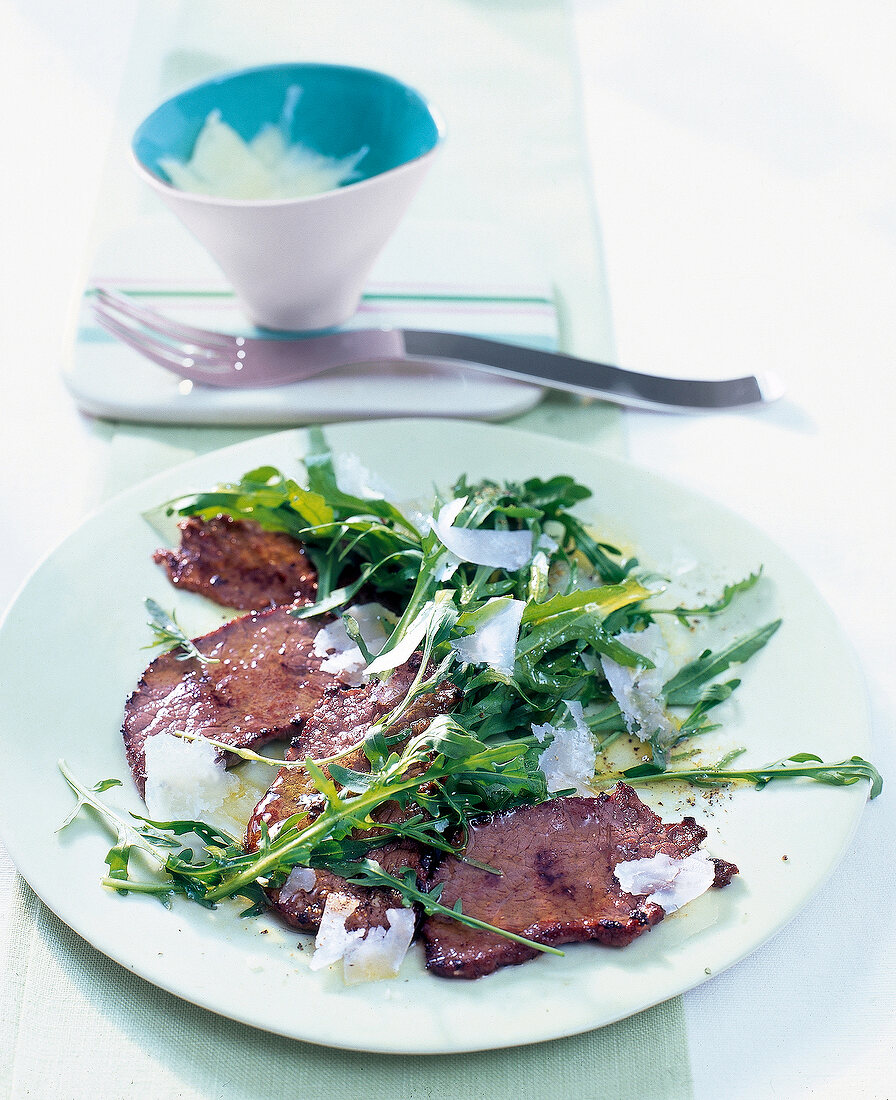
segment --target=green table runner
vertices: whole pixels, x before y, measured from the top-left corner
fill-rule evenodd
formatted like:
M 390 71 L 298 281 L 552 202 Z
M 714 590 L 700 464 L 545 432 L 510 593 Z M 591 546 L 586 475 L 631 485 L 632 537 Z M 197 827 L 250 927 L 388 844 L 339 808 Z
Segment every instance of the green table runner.
M 125 151 L 127 134 L 140 115 L 175 88 L 225 68 L 291 58 L 333 60 L 384 68 L 425 89 L 447 115 L 449 135 L 443 161 L 420 198 L 424 213 L 447 208 L 460 217 L 496 217 L 529 239 L 554 276 L 565 348 L 580 354 L 613 358 L 608 305 L 581 138 L 569 15 L 561 1 L 422 0 L 416 4 L 355 2 L 243 3 L 192 0 L 177 4 L 146 4 L 138 20 L 120 107 L 121 130 L 110 157 L 98 233 L 144 209 L 150 199 L 133 185 Z M 468 1098 L 613 1097 L 636 1088 L 640 1097 L 679 1098 L 692 1095 L 684 1017 L 680 998 L 598 1031 L 529 1047 L 451 1056 L 382 1056 L 322 1048 L 271 1035 L 211 1014 L 152 986 L 91 948 L 44 907 L 21 879 L 8 880 L 14 919 L 2 964 L 3 997 L 0 1024 L 0 1096 L 327 1098 L 350 1093 L 365 1098 Z M 97 422 L 91 430 L 109 443 L 105 497 L 185 459 L 260 434 L 259 430 L 110 425 Z M 609 455 L 622 452 L 621 414 L 604 406 L 555 395 L 514 422 L 522 428 L 581 442 Z

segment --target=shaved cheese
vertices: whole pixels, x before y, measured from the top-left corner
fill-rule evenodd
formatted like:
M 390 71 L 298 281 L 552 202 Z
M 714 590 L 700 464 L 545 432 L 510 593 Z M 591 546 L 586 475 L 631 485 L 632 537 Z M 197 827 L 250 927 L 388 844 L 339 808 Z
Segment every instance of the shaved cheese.
M 647 901 L 660 905 L 667 914 L 675 911 L 702 894 L 712 886 L 715 876 L 715 864 L 705 851 L 700 850 L 683 859 L 675 859 L 663 853 L 647 858 L 622 862 L 615 867 L 614 873 L 623 891 L 636 896 L 646 896 Z
M 307 893 L 314 889 L 318 876 L 313 868 L 296 865 L 292 869 L 289 875 L 280 888 L 278 896 L 280 903 L 287 903 L 300 893 Z
M 158 733 L 147 738 L 144 748 L 146 776 L 145 800 L 149 817 L 155 820 L 202 820 L 234 837 L 241 837 L 258 801 L 270 786 L 270 766 L 262 763 L 244 762 L 237 771 L 227 771 L 218 750 L 203 740 L 187 740 L 170 733 Z
M 533 556 L 533 536 L 530 530 L 506 531 L 456 527 L 452 525 L 466 503 L 466 498 L 459 498 L 445 505 L 431 522 L 432 528 L 445 547 L 463 561 L 486 566 L 516 571 L 528 565 Z
M 510 598 L 492 598 L 476 614 L 480 620 L 472 634 L 450 642 L 461 661 L 473 664 L 486 664 L 490 667 L 509 676 L 513 673 L 517 643 L 522 616 L 526 606 L 523 601 Z
M 412 908 L 393 908 L 386 911 L 389 928 L 375 927 L 346 931 L 345 921 L 358 907 L 359 901 L 339 893 L 332 893 L 328 895 L 315 944 L 315 951 L 310 964 L 311 970 L 319 970 L 343 961 L 343 978 L 349 985 L 364 981 L 373 981 L 396 976 L 412 941 L 415 928 L 415 918 Z
M 365 499 L 384 499 L 388 496 L 394 497 L 394 493 L 383 480 L 379 478 L 363 465 L 357 455 L 347 452 L 334 454 L 333 459 L 334 470 L 338 488 L 345 494 Z
M 222 118 L 219 109 L 208 114 L 187 162 L 170 157 L 160 158 L 159 163 L 174 187 L 183 190 L 218 197 L 241 199 L 277 199 L 306 197 L 334 189 L 357 177 L 356 166 L 370 149 L 366 146 L 343 158 L 328 157 L 299 143 L 289 143 L 282 126 L 268 124 L 248 143 Z
M 320 629 L 313 640 L 313 654 L 326 659 L 321 663 L 321 670 L 336 676 L 343 682 L 351 686 L 359 686 L 367 681 L 367 662 L 360 648 L 349 636 L 343 620 L 339 619 Z M 369 653 L 378 654 L 386 643 L 394 624 L 394 617 L 379 602 L 348 607 L 344 613 L 355 621 Z
M 332 965 L 343 957 L 348 946 L 352 943 L 363 938 L 365 932 L 361 929 L 346 931 L 345 924 L 347 918 L 357 909 L 359 901 L 337 892 L 328 894 L 315 942 L 315 950 L 309 965 L 312 970 L 319 970 Z
M 171 734 L 156 734 L 145 739 L 144 754 L 146 762 L 146 789 L 145 798 L 148 815 L 156 821 L 207 821 L 220 826 L 233 833 L 234 816 L 226 811 L 226 804 L 241 792 L 241 782 L 236 776 L 225 770 L 218 751 L 206 741 L 189 741 Z
M 438 519 L 436 523 L 450 527 L 457 518 L 468 500 L 467 496 L 461 498 L 457 498 L 443 506 L 440 510 Z
M 344 979 L 350 984 L 366 981 L 375 981 L 397 976 L 414 936 L 416 922 L 413 910 L 409 908 L 393 908 L 386 911 L 389 928 L 371 927 L 363 939 L 350 944 L 344 955 Z
M 571 701 L 565 703 L 573 721 L 573 727 L 569 729 L 548 724 L 531 726 L 533 734 L 540 744 L 548 742 L 539 759 L 539 767 L 546 777 L 548 793 L 571 789 L 582 796 L 594 794 L 587 783 L 594 777 L 596 765 L 596 753 L 590 731 L 585 723 L 583 708 L 579 702 Z
M 451 579 L 457 569 L 462 563 L 460 558 L 449 550 L 445 549 L 437 559 L 433 571 L 433 577 L 439 583 L 443 583 Z
M 652 661 L 655 668 L 623 666 L 605 655 L 601 663 L 612 692 L 621 710 L 629 731 L 644 742 L 657 734 L 671 738 L 677 729 L 663 707 L 662 687 L 672 674 L 670 657 L 658 625 L 654 623 L 642 631 L 622 633 L 615 638 L 628 648 Z
M 359 647 L 352 646 L 347 649 L 337 653 L 321 662 L 320 670 L 334 676 L 347 686 L 354 687 L 362 686 L 366 681 L 366 661 Z
M 397 645 L 384 656 L 376 656 L 367 667 L 367 676 L 380 673 L 405 663 L 422 642 L 425 636 L 437 606 L 436 601 L 428 601 L 421 610 Z

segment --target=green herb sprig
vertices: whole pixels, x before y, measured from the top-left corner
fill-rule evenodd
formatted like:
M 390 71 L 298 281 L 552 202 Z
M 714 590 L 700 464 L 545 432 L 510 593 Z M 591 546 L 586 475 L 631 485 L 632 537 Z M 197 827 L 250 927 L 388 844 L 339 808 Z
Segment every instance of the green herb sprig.
M 186 634 L 177 622 L 173 614 L 168 614 L 153 598 L 145 598 L 144 605 L 151 618 L 148 623 L 154 633 L 154 640 L 151 646 L 160 646 L 166 652 L 172 652 L 178 649 L 182 652 L 176 653 L 177 659 L 182 660 L 194 659 L 203 664 L 218 663 L 218 659 L 209 656 L 200 651 L 193 640 Z
M 874 799 L 882 792 L 883 780 L 878 770 L 868 761 L 858 756 L 839 762 L 825 762 L 817 755 L 803 752 L 763 765 L 739 769 L 708 765 L 686 769 L 671 768 L 662 772 L 649 763 L 640 765 L 614 775 L 600 777 L 605 781 L 623 780 L 633 786 L 650 785 L 658 782 L 683 781 L 698 787 L 719 787 L 737 783 L 752 783 L 758 791 L 773 781 L 804 778 L 819 783 L 837 786 L 848 786 L 863 781 L 870 781 L 869 799 Z

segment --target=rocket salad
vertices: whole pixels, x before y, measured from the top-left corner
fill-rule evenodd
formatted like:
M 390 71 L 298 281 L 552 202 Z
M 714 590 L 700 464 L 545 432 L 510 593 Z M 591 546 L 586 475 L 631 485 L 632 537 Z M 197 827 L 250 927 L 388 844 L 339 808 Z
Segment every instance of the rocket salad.
M 738 746 L 706 761 L 699 739 L 719 728 L 714 714 L 741 684 L 730 672 L 775 640 L 779 619 L 754 625 L 715 650 L 700 648 L 685 657 L 670 653 L 664 631 L 699 637 L 701 624 L 726 612 L 763 582 L 762 569 L 731 580 L 694 607 L 670 600 L 662 577 L 590 529 L 573 510 L 592 494 L 570 477 L 533 478 L 515 484 L 459 479 L 423 513 L 391 503 L 353 470 L 353 486 L 318 431 L 312 431 L 304 486 L 271 467 L 253 469 L 238 481 L 170 502 L 161 509 L 169 517 L 229 515 L 299 539 L 317 570 L 317 600 L 290 612 L 298 618 L 337 615 L 362 656 L 366 677 L 386 678 L 416 650 L 424 658 L 406 699 L 371 727 L 361 745 L 368 767 L 362 771 L 334 760 L 301 761 L 324 805 L 311 824 L 297 813 L 248 853 L 239 838 L 201 821 L 124 820 L 99 799 L 111 780 L 88 789 L 60 764 L 79 801 L 68 821 L 85 805 L 94 808 L 117 834 L 104 884 L 114 889 L 155 894 L 165 901 L 177 894 L 211 907 L 225 897 L 247 897 L 254 913 L 265 904 L 264 889 L 284 882 L 296 866 L 329 870 L 350 882 L 395 888 L 408 903 L 479 928 L 483 923 L 439 901 L 439 889 L 422 889 L 412 874 L 388 874 L 376 861 L 385 836 L 405 836 L 435 850 L 463 853 L 463 844 L 449 839 L 465 833 L 472 819 L 574 793 L 590 795 L 621 780 L 634 786 L 673 782 L 712 787 L 799 779 L 838 785 L 869 781 L 871 798 L 881 791 L 880 774 L 862 757 L 827 763 L 805 750 L 759 767 L 737 768 Z M 460 705 L 411 738 L 396 735 L 407 707 L 446 678 L 463 693 Z M 148 607 L 156 638 L 190 656 L 191 641 L 158 603 Z M 385 643 L 371 650 L 355 608 L 373 598 L 380 602 L 388 628 Z M 403 820 L 385 826 L 370 815 L 388 801 L 407 810 Z M 151 878 L 131 867 L 134 849 L 146 855 L 154 872 Z M 283 760 L 211 743 L 281 768 Z M 376 824 L 378 836 L 362 836 Z

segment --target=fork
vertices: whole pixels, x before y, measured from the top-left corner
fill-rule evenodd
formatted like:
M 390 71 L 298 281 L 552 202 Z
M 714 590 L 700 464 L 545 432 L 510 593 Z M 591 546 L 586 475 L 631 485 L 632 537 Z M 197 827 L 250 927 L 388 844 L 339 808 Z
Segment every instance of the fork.
M 307 336 L 281 337 L 247 337 L 206 330 L 175 320 L 106 287 L 97 287 L 92 307 L 99 325 L 156 364 L 191 382 L 214 387 L 241 388 L 269 387 L 298 382 L 338 367 L 393 361 L 440 361 L 623 405 L 663 411 L 710 410 L 762 404 L 779 398 L 782 388 L 771 375 L 714 380 L 672 378 L 633 372 L 614 366 L 462 334 L 393 328 L 342 330 Z

